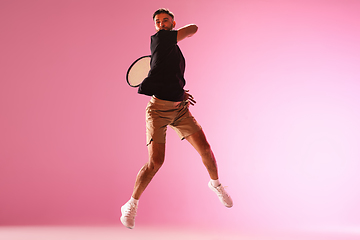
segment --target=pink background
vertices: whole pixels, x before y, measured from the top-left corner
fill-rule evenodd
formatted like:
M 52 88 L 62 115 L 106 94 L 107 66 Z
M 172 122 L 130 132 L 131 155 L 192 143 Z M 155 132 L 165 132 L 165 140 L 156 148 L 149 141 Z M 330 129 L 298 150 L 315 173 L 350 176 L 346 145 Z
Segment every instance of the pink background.
M 130 198 L 136 173 L 147 160 L 144 112 L 149 97 L 140 95 L 126 84 L 125 75 L 128 67 L 136 58 L 150 53 L 149 46 L 150 35 L 155 32 L 151 16 L 158 7 L 167 7 L 174 12 L 178 27 L 195 22 L 200 28 L 196 35 L 179 43 L 187 61 L 186 77 L 187 85 L 198 102 L 191 110 L 203 127 L 218 161 L 221 180 L 233 198 L 235 206 L 231 209 L 224 208 L 213 193 L 207 188 L 208 176 L 198 155 L 186 141 L 181 142 L 173 131 L 169 128 L 165 164 L 141 198 L 136 225 L 182 225 L 232 228 L 238 230 L 261 229 L 339 229 L 360 228 L 360 176 L 359 172 L 360 162 L 360 0 L 306 0 L 298 1 L 276 0 L 225 0 L 221 1 L 189 0 L 171 2 L 155 1 L 91 1 L 1 0 L 0 5 L 0 69 L 1 82 L 0 89 L 0 225 L 43 224 L 118 224 L 119 207 Z

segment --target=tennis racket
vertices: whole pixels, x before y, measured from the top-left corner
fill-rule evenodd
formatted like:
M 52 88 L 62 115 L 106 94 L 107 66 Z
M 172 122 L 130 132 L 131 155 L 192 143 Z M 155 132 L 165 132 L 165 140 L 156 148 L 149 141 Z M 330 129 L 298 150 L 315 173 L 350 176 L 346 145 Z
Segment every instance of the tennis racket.
M 128 84 L 132 87 L 138 87 L 142 82 L 148 75 L 150 68 L 150 63 L 151 57 L 152 56 L 148 55 L 147 56 L 143 56 L 134 61 L 129 68 L 126 75 L 126 79 Z

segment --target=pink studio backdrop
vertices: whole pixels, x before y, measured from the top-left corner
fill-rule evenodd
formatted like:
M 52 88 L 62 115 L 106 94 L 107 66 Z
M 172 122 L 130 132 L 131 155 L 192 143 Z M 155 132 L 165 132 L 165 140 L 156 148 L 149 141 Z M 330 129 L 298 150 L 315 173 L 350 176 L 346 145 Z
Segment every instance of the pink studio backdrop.
M 40 224 L 118 224 L 119 207 L 129 199 L 137 172 L 147 160 L 144 112 L 149 97 L 139 95 L 125 83 L 125 75 L 128 67 L 136 58 L 150 53 L 149 46 L 150 35 L 154 33 L 152 14 L 158 7 L 168 7 L 174 12 L 178 27 L 195 22 L 200 28 L 196 35 L 179 43 L 187 61 L 186 77 L 187 85 L 198 102 L 191 110 L 203 127 L 217 158 L 221 180 L 231 194 L 235 204 L 232 209 L 225 209 L 207 187 L 208 175 L 198 155 L 186 141 L 181 142 L 173 131 L 169 128 L 166 160 L 164 165 L 141 199 L 136 225 L 160 224 L 223 227 L 238 229 L 339 229 L 360 227 L 360 176 L 359 172 L 360 158 L 360 2 L 356 0 L 332 0 L 288 1 L 284 0 L 200 1 L 186 0 L 177 2 L 149 1 L 48 1 L 44 0 L 24 1 L 1 0 L 0 7 L 1 54 L 0 117 L 0 225 Z

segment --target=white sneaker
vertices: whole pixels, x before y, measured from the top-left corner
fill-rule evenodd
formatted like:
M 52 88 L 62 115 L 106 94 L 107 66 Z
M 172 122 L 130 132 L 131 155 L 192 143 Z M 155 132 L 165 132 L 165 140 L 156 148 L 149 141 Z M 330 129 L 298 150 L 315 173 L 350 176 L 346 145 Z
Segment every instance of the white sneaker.
M 211 181 L 209 181 L 208 185 L 211 190 L 215 192 L 218 196 L 220 200 L 223 204 L 225 206 L 229 208 L 231 208 L 233 206 L 233 202 L 229 194 L 227 193 L 222 185 L 217 186 L 219 187 L 214 187 L 211 183 Z
M 135 218 L 137 210 L 137 206 L 136 204 L 127 202 L 127 203 L 122 206 L 121 208 L 121 212 L 122 216 L 120 218 L 121 223 L 126 227 L 130 229 L 133 229 L 135 225 Z

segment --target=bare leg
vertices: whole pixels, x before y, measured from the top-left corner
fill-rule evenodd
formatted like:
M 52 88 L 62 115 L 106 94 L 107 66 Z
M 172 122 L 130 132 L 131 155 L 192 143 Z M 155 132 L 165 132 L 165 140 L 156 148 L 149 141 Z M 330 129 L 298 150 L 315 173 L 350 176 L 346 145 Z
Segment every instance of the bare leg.
M 164 161 L 165 153 L 165 143 L 156 143 L 152 141 L 148 146 L 149 160 L 140 170 L 136 178 L 135 184 L 132 196 L 135 199 L 139 199 L 141 195 L 146 188 L 150 182 L 162 165 Z
M 205 166 L 206 167 L 211 179 L 215 180 L 218 179 L 218 171 L 216 161 L 213 153 L 208 142 L 207 141 L 204 133 L 203 130 L 201 130 L 187 137 L 186 138 L 186 139 L 197 151 L 200 155 Z

